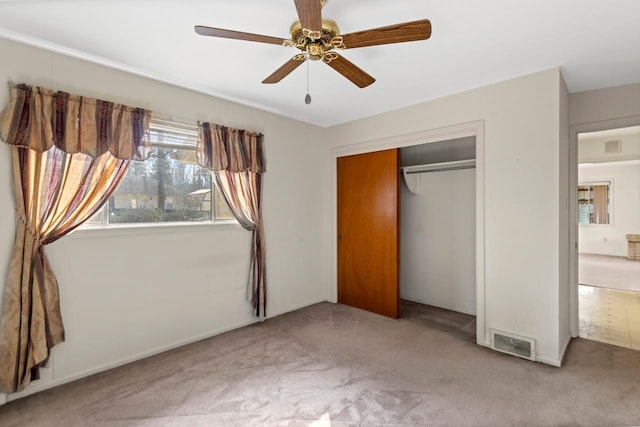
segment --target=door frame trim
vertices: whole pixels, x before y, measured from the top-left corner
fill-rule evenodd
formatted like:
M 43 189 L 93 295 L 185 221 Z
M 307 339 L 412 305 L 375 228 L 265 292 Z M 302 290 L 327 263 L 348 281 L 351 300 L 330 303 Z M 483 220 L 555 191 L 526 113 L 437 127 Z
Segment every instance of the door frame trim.
M 328 301 L 336 303 L 338 290 L 337 285 L 337 158 L 347 156 L 389 149 L 400 148 L 472 136 L 476 137 L 476 167 L 475 171 L 476 189 L 476 342 L 480 345 L 490 347 L 489 332 L 486 328 L 485 279 L 485 195 L 484 120 L 470 122 L 407 134 L 332 147 L 330 154 L 331 204 L 331 285 Z
M 579 263 L 579 226 L 577 220 L 577 187 L 579 182 L 578 165 L 578 134 L 636 126 L 640 126 L 640 116 L 635 115 L 624 117 L 571 125 L 569 127 L 570 138 L 569 141 L 569 195 L 570 199 L 569 204 L 570 225 L 569 264 L 569 282 L 570 286 L 569 293 L 569 328 L 571 337 L 578 337 L 579 333 L 579 303 L 578 291 L 579 279 L 578 275 Z

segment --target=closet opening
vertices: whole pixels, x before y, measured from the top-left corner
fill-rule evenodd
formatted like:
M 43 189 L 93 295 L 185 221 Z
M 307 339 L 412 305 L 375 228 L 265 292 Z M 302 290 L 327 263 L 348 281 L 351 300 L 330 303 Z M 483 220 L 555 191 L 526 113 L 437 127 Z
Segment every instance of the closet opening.
M 330 153 L 331 174 L 332 244 L 332 277 L 329 300 L 376 312 L 360 305 L 358 296 L 351 302 L 345 300 L 345 281 L 348 276 L 354 277 L 363 272 L 374 271 L 384 265 L 397 265 L 397 279 L 379 280 L 380 275 L 374 274 L 376 281 L 386 285 L 384 295 L 372 287 L 372 280 L 355 280 L 356 286 L 347 285 L 348 289 L 357 289 L 375 300 L 390 301 L 399 308 L 401 299 L 405 298 L 405 309 L 390 317 L 408 317 L 427 306 L 439 315 L 441 325 L 448 328 L 449 321 L 457 316 L 475 316 L 475 342 L 480 346 L 491 347 L 491 332 L 486 326 L 485 285 L 485 188 L 484 122 L 480 120 L 435 129 L 334 146 Z M 424 165 L 428 168 L 440 168 L 435 164 L 475 159 L 475 168 L 457 169 L 408 175 L 419 180 L 423 194 L 431 180 L 426 177 L 467 172 L 473 176 L 472 189 L 466 193 L 454 189 L 441 203 L 451 206 L 446 219 L 466 213 L 471 213 L 473 227 L 451 227 L 437 252 L 450 254 L 448 264 L 463 258 L 470 263 L 472 270 L 459 271 L 455 267 L 446 272 L 453 277 L 449 295 L 438 300 L 429 295 L 412 295 L 407 282 L 409 272 L 401 265 L 407 262 L 405 255 L 410 252 L 412 239 L 402 238 L 402 199 L 407 199 L 402 167 Z M 354 221 L 344 221 L 345 205 L 361 208 L 358 214 L 373 218 L 386 218 L 380 212 L 397 205 L 392 216 L 398 222 L 392 234 L 399 237 L 394 245 L 378 244 L 380 232 L 374 232 L 367 228 L 363 234 L 367 243 L 376 243 L 375 247 L 362 250 L 345 250 L 344 244 L 354 237 L 344 234 L 359 228 L 363 223 L 358 215 Z M 392 168 L 389 191 L 374 191 L 375 184 L 367 177 L 344 177 L 344 171 L 378 171 L 374 176 L 379 177 L 382 166 L 347 165 L 354 161 L 377 158 L 383 150 L 397 155 L 390 157 L 383 169 Z M 377 260 L 371 261 L 372 249 L 388 248 L 385 264 Z M 387 195 L 369 209 L 362 210 L 362 205 L 371 206 L 371 191 L 377 195 Z M 342 259 L 343 254 L 360 254 L 356 261 Z M 413 255 L 425 257 L 426 249 L 420 248 Z M 450 242 L 464 242 L 464 248 L 457 248 Z M 473 329 L 473 322 L 464 325 L 466 330 Z M 427 292 L 436 292 L 438 288 L 428 288 Z M 435 241 L 436 234 L 431 234 L 431 242 Z M 396 263 L 387 260 L 397 256 Z M 366 268 L 355 268 L 362 263 Z M 468 198 L 474 203 L 462 202 Z M 443 194 L 442 188 L 438 188 L 439 194 Z M 414 195 L 414 203 L 419 196 Z M 423 275 L 421 281 L 426 283 Z
M 476 157 L 476 136 L 427 143 L 400 148 L 400 213 L 400 280 L 401 316 L 448 330 L 465 334 L 473 341 L 476 336 Z

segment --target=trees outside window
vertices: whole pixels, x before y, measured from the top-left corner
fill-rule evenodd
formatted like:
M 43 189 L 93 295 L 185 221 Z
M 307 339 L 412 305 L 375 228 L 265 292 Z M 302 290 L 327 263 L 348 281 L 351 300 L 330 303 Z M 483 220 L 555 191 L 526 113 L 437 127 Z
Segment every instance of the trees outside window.
M 157 127 L 152 123 L 150 130 L 153 149 L 150 158 L 145 161 L 133 161 L 126 176 L 105 207 L 87 222 L 88 226 L 104 226 L 112 224 L 208 222 L 219 220 L 233 220 L 234 216 L 221 195 L 214 189 L 210 172 L 197 164 L 195 154 L 197 132 L 183 129 L 171 129 L 167 126 Z

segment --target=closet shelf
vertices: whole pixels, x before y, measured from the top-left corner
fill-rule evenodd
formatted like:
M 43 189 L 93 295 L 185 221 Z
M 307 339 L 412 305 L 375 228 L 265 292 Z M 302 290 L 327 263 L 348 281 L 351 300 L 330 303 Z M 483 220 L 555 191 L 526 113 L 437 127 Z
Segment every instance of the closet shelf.
M 475 168 L 476 163 L 475 159 L 464 160 L 409 166 L 406 166 L 401 168 L 405 183 L 410 192 L 414 194 L 420 194 L 420 182 L 418 174 L 434 172 L 447 171 Z

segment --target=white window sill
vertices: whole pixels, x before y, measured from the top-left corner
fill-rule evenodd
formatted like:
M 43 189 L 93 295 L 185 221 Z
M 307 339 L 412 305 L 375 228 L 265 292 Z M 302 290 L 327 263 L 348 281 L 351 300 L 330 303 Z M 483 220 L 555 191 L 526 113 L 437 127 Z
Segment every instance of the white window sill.
M 213 221 L 192 223 L 187 222 L 183 223 L 176 222 L 172 223 L 151 223 L 129 224 L 114 224 L 106 226 L 100 225 L 87 225 L 79 227 L 67 236 L 71 238 L 115 237 L 127 235 L 128 236 L 137 235 L 177 233 L 194 232 L 211 231 L 217 229 L 243 229 L 239 223 L 235 220 L 219 220 L 214 222 Z
M 590 224 L 581 223 L 577 224 L 581 227 L 585 227 L 602 228 L 613 228 L 614 226 L 614 224 L 596 224 L 594 223 Z

